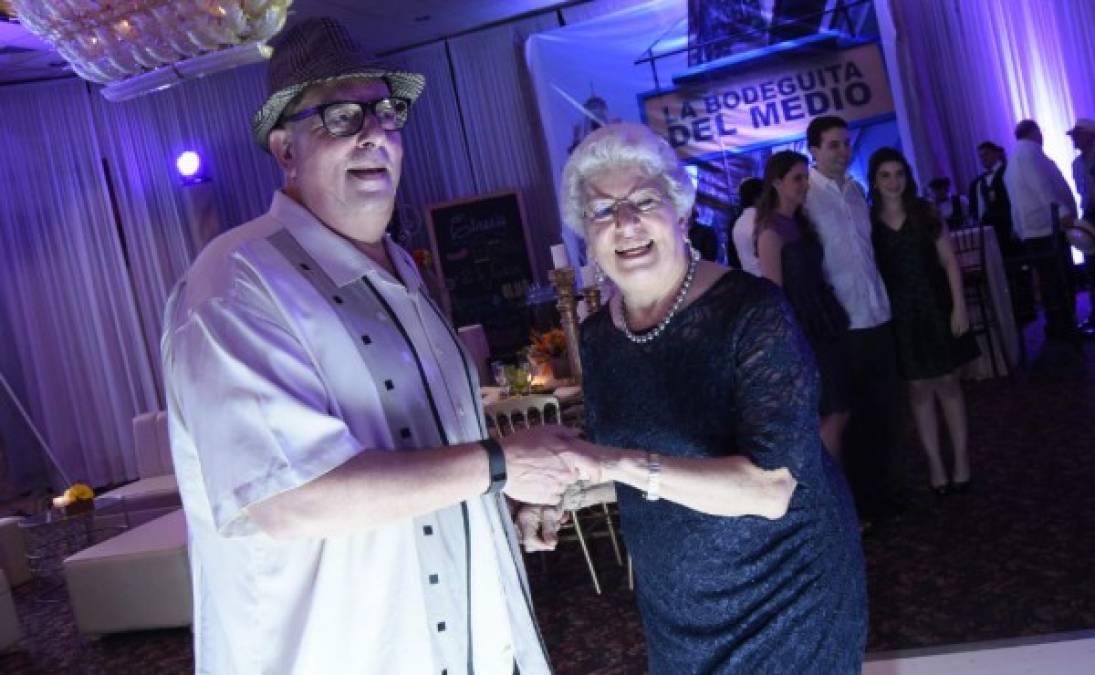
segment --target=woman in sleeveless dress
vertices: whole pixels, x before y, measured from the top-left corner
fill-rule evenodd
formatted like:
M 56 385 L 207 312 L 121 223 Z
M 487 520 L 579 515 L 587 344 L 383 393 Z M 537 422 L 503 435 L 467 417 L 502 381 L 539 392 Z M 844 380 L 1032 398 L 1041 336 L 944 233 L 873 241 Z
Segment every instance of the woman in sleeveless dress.
M 765 167 L 763 192 L 757 207 L 757 251 L 762 275 L 782 287 L 814 355 L 821 375 L 822 391 L 819 413 L 821 417 L 821 435 L 826 448 L 839 459 L 841 438 L 849 417 L 851 384 L 848 330 L 849 318 L 825 278 L 822 264 L 823 250 L 818 238 L 803 209 L 809 183 L 806 157 L 794 151 L 781 151 L 772 155 Z
M 872 207 L 872 235 L 876 261 L 890 297 L 895 330 L 899 371 L 908 384 L 911 405 L 918 433 L 928 459 L 931 489 L 938 495 L 967 490 L 970 484 L 970 464 L 967 449 L 967 414 L 957 368 L 979 354 L 975 338 L 970 331 L 960 268 L 943 224 L 920 196 L 909 165 L 901 153 L 892 148 L 883 148 L 873 153 L 868 164 Z M 940 451 L 937 401 L 943 412 L 954 457 L 953 472 L 948 476 Z

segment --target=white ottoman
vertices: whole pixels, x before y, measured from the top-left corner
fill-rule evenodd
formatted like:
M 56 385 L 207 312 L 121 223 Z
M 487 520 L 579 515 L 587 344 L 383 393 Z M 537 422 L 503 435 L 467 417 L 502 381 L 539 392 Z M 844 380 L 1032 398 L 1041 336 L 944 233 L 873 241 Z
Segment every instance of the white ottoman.
M 111 508 L 97 510 L 95 517 L 95 528 L 129 527 L 133 528 L 181 508 L 181 501 L 175 474 L 166 474 L 141 479 L 100 495 L 97 499 L 101 502 L 111 502 Z
M 6 649 L 21 639 L 23 635 L 23 630 L 15 609 L 10 587 L 3 571 L 0 569 L 0 650 Z
M 91 635 L 136 630 L 188 626 L 192 621 L 192 599 L 187 547 L 187 533 L 184 512 L 180 509 L 79 552 L 64 561 L 64 573 L 78 629 L 81 633 Z
M 27 560 L 25 543 L 22 530 L 19 526 L 21 518 L 17 517 L 0 518 L 0 570 L 2 570 L 11 586 L 17 586 L 29 580 L 31 576 Z

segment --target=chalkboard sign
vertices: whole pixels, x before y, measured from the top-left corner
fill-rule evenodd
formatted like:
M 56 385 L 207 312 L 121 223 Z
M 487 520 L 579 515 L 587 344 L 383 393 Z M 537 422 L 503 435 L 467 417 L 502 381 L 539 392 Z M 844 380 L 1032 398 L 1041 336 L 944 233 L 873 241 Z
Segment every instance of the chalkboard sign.
M 428 206 L 430 235 L 436 272 L 446 292 L 443 300 L 455 326 L 483 324 L 493 354 L 512 353 L 528 344 L 530 320 L 526 301 L 528 288 L 533 281 L 529 241 L 519 193 L 508 192 Z

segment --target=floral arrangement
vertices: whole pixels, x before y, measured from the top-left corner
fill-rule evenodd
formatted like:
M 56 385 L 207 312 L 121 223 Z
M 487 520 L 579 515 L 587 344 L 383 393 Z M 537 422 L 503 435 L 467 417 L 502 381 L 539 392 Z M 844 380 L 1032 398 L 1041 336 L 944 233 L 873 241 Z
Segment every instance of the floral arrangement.
M 67 511 L 80 511 L 92 509 L 95 494 L 93 489 L 89 486 L 83 483 L 76 483 L 71 486 L 60 496 L 53 498 L 53 506 L 57 508 L 61 508 Z
M 417 248 L 412 251 L 412 257 L 420 270 L 430 269 L 432 263 L 432 256 L 430 250 L 423 248 Z
M 557 358 L 567 354 L 567 343 L 565 334 L 561 328 L 554 328 L 545 332 L 533 331 L 530 335 L 531 344 L 530 350 L 533 354 L 541 356 L 545 358 Z

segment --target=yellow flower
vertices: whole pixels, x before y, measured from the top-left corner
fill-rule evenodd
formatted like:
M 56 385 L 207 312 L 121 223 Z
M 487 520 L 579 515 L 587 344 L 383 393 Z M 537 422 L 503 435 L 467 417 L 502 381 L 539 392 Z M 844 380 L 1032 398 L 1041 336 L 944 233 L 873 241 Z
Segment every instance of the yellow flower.
M 66 490 L 65 495 L 70 501 L 85 500 L 90 500 L 94 498 L 94 491 L 88 485 L 81 483 L 76 483 Z

